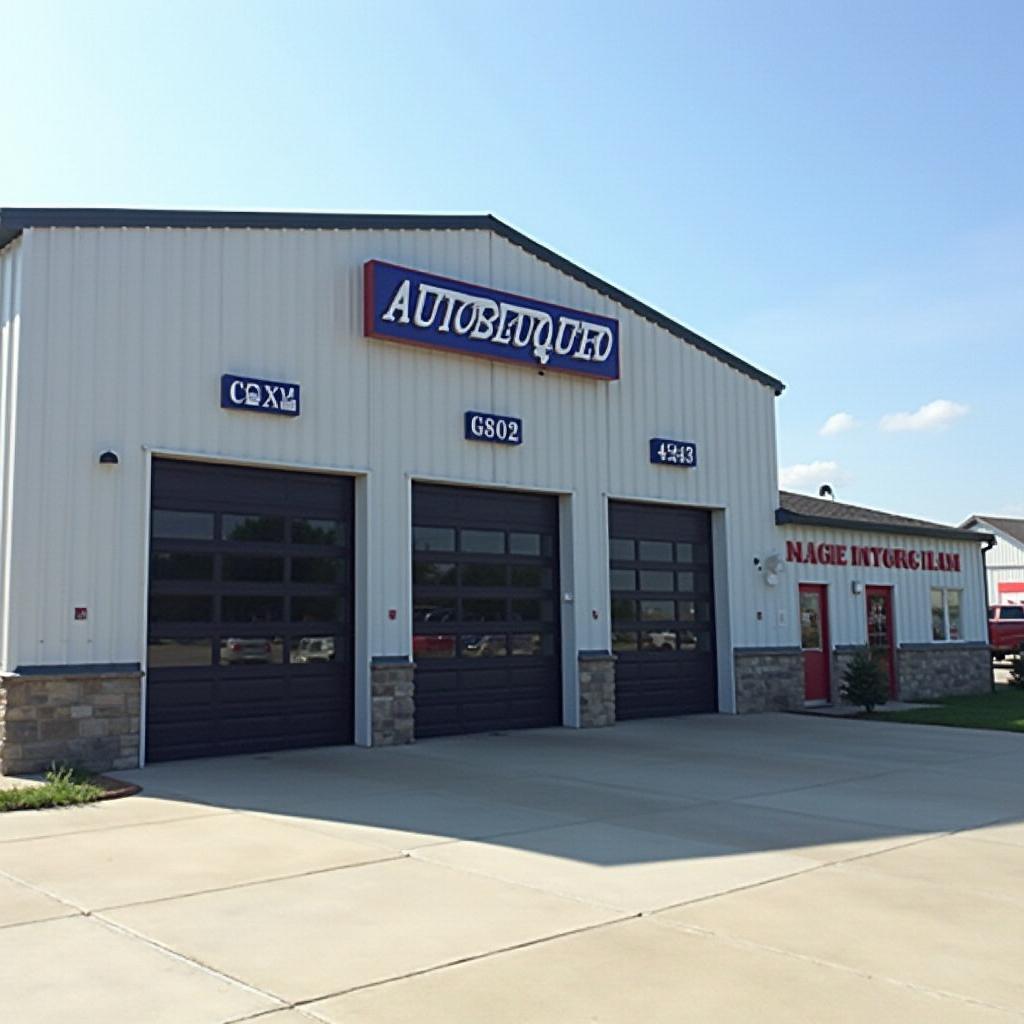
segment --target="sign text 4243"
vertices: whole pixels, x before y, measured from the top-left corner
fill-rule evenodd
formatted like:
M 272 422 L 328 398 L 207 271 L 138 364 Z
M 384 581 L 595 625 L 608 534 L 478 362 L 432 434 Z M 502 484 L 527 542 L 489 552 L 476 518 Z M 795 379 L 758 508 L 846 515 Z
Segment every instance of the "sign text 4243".
M 681 441 L 663 438 L 651 438 L 650 443 L 650 462 L 654 464 L 661 464 L 672 465 L 687 468 L 693 468 L 697 466 L 697 448 L 695 443 L 687 441 Z

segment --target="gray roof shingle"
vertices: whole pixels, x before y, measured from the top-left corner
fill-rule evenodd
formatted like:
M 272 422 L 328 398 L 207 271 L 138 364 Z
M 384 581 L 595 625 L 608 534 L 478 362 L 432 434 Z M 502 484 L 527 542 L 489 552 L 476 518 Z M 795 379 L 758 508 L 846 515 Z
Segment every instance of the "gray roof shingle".
M 971 516 L 962 526 L 967 527 L 974 523 L 979 523 L 1001 532 L 1024 545 L 1024 519 L 987 516 Z
M 779 493 L 779 507 L 776 513 L 776 524 L 819 526 L 936 537 L 950 539 L 987 541 L 991 535 L 979 532 L 849 504 L 785 491 Z

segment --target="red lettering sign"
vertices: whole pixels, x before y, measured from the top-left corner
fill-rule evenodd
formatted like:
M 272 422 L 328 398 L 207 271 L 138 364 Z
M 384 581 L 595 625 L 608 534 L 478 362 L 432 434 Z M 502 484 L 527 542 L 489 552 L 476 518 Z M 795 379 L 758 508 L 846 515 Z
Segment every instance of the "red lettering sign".
M 961 572 L 961 559 L 959 553 L 939 552 L 932 550 L 918 550 L 899 548 L 803 542 L 786 540 L 786 561 L 804 564 L 867 567 L 880 567 L 918 571 Z

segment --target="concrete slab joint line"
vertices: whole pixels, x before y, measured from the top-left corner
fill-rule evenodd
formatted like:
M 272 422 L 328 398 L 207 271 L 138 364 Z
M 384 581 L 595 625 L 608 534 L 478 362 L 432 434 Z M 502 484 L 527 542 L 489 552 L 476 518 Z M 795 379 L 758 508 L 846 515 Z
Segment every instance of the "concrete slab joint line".
M 0 774 L 17 774 L 43 771 L 54 762 L 66 762 L 94 771 L 134 768 L 139 762 L 141 672 L 131 671 L 123 674 L 98 674 L 7 675 L 0 677 Z
M 616 721 L 616 696 L 615 655 L 607 652 L 579 652 L 579 681 L 580 723 L 583 728 L 612 726 Z
M 736 650 L 734 659 L 737 712 L 744 713 L 795 710 L 802 708 L 804 703 L 804 682 L 802 653 L 798 650 L 786 649 L 775 651 L 766 648 L 748 651 Z
M 372 746 L 406 745 L 415 741 L 415 662 L 390 659 L 372 659 L 371 664 L 371 686 Z

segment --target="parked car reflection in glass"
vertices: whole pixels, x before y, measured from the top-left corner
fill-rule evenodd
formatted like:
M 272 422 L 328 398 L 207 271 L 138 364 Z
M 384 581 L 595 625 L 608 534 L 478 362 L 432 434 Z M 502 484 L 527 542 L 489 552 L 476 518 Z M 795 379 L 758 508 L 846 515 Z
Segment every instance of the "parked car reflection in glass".
M 273 640 L 266 638 L 226 638 L 221 641 L 220 648 L 220 662 L 225 665 L 267 663 L 272 660 L 275 644 Z
M 291 656 L 292 663 L 305 664 L 334 661 L 335 657 L 336 646 L 334 637 L 324 637 L 306 637 L 300 638 L 293 648 Z
M 417 633 L 413 637 L 413 658 L 453 658 L 456 654 L 456 638 L 453 634 L 441 633 Z M 414 607 L 413 622 L 435 624 L 439 627 L 454 620 L 455 616 L 454 602 L 445 602 L 434 605 L 418 605 Z

